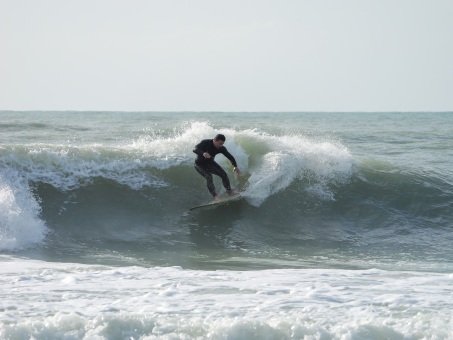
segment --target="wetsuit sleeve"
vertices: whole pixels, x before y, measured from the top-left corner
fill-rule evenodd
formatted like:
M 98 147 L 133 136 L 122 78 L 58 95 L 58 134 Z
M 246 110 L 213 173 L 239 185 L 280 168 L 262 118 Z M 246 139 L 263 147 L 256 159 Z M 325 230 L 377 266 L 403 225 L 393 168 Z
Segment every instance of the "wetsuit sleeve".
M 237 164 L 235 159 L 228 151 L 225 147 L 222 147 L 221 153 L 227 158 L 229 159 L 233 166 L 233 167 L 237 167 Z
M 205 143 L 206 145 L 205 141 L 202 141 L 198 144 L 197 144 L 193 150 L 194 153 L 200 156 L 203 156 L 203 153 L 206 152 L 206 148 Z

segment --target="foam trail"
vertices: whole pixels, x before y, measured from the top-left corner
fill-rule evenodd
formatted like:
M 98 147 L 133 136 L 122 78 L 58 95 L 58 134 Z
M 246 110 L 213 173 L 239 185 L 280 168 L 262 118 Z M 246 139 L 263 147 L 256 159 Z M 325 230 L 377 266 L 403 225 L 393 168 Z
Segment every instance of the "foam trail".
M 5 175 L 0 174 L 0 251 L 15 251 L 27 248 L 43 241 L 47 232 L 47 228 L 44 222 L 39 218 L 40 208 L 38 204 L 32 195 L 26 183 L 21 179 L 16 176 L 12 180 L 8 180 Z

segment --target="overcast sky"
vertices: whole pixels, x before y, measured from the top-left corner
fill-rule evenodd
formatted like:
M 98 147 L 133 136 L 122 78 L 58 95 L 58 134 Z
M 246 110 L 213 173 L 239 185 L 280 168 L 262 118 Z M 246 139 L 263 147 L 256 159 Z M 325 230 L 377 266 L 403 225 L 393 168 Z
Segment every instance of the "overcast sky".
M 127 111 L 453 111 L 453 0 L 223 0 L 0 0 L 0 110 L 104 110 Z

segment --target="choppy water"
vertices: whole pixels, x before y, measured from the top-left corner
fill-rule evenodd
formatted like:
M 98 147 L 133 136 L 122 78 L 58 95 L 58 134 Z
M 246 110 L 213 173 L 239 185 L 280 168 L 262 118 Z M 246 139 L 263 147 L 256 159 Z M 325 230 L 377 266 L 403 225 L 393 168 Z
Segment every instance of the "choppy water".
M 174 113 L 102 112 L 4 112 L 0 112 L 0 257 L 2 282 L 0 338 L 23 338 L 70 337 L 139 338 L 277 338 L 451 338 L 453 207 L 453 113 Z M 235 156 L 243 176 L 235 176 L 228 161 L 220 155 L 215 159 L 226 169 L 234 185 L 243 192 L 244 199 L 223 206 L 190 212 L 188 208 L 210 200 L 203 178 L 194 171 L 192 147 L 202 139 L 213 137 L 219 131 L 227 136 L 226 147 Z

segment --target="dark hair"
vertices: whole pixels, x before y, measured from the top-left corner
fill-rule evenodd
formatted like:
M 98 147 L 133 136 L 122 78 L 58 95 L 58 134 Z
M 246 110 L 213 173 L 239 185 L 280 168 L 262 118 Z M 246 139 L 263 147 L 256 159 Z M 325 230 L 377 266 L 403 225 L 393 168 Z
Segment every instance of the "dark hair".
M 221 140 L 225 142 L 225 136 L 222 134 L 217 134 L 214 139 L 217 140 Z

